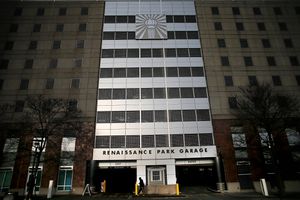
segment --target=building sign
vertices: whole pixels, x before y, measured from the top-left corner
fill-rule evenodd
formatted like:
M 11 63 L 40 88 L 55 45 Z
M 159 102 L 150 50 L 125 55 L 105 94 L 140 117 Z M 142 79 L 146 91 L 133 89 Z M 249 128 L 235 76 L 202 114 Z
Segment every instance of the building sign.
M 136 39 L 167 39 L 167 32 L 166 15 L 158 14 L 139 14 L 137 15 L 136 16 L 136 31 L 135 35 Z
M 145 159 L 156 159 L 179 158 L 199 158 L 216 157 L 216 146 L 203 146 L 201 147 L 188 147 L 182 148 L 178 147 L 170 148 L 160 148 L 126 149 L 94 149 L 94 156 L 93 160 L 122 160 Z

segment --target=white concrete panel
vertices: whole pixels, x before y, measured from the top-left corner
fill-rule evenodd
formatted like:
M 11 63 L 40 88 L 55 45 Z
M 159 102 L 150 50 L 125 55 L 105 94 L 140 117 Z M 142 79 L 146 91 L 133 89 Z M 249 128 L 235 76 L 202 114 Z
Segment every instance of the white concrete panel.
M 191 57 L 190 60 L 191 66 L 201 66 L 202 68 L 203 64 L 203 60 L 202 57 Z
M 141 87 L 144 88 L 148 88 L 152 87 L 152 78 L 150 78 L 146 77 L 148 78 L 144 77 L 141 79 Z
M 110 129 L 96 129 L 96 131 L 95 135 L 97 136 L 106 135 L 110 135 Z
M 155 128 L 155 134 L 168 134 L 168 129 Z
M 170 67 L 173 66 L 177 66 L 177 58 L 165 58 L 165 64 L 168 68 L 169 65 Z
M 127 130 L 131 129 L 138 130 L 140 127 L 140 123 L 126 123 L 126 128 Z
M 97 102 L 97 106 L 107 106 L 107 107 L 112 105 L 112 101 L 110 100 L 98 100 Z
M 115 49 L 127 49 L 128 48 L 128 44 L 127 46 L 128 43 L 127 40 L 116 40 L 114 44 L 115 45 Z M 118 57 L 117 59 L 119 59 Z
M 145 99 L 141 100 L 141 110 L 153 110 L 154 108 L 153 104 L 153 100 L 143 100 Z
M 111 131 L 111 135 L 125 135 L 125 129 L 112 129 Z
M 166 81 L 167 82 L 167 86 L 170 87 L 179 87 L 179 78 L 170 78 L 168 77 Z
M 141 128 L 142 130 L 147 129 L 154 129 L 154 123 L 141 123 Z
M 154 99 L 154 105 L 153 103 L 154 107 L 154 110 L 166 110 L 167 108 L 167 101 L 163 99 Z
M 126 63 L 127 59 L 125 58 L 115 58 L 114 61 L 113 65 L 114 64 L 113 66 L 116 68 L 117 67 L 123 68 L 122 67 L 126 68 L 124 67 L 126 67 Z
M 153 78 L 153 83 L 152 84 L 154 88 L 158 88 L 165 87 L 165 79 L 163 78 Z
M 120 24 L 116 24 L 115 30 L 116 29 L 115 31 L 123 31 L 127 30 L 127 24 L 123 24 L 119 23 Z
M 175 39 L 176 48 L 188 48 L 189 47 L 188 42 L 187 40 L 183 39 L 177 39 L 176 41 Z
M 152 58 L 141 58 L 140 61 L 140 66 L 143 67 L 152 67 Z
M 189 48 L 201 48 L 200 41 L 197 39 L 189 39 L 191 40 L 188 40 L 188 43 L 187 41 Z
M 112 123 L 111 126 L 111 131 L 121 129 L 119 130 L 123 129 L 124 131 L 125 127 L 125 123 Z
M 142 128 L 141 130 L 141 134 L 144 135 L 153 135 L 155 133 L 155 129 L 153 128 L 154 129 L 150 129 Z
M 178 65 L 181 66 L 189 66 L 190 64 L 190 58 L 186 57 L 187 58 L 178 58 L 177 61 Z
M 114 40 L 103 40 L 102 43 L 102 49 L 111 49 L 115 48 L 115 44 Z
M 155 122 L 155 129 L 167 129 L 168 127 L 168 123 L 164 122 Z
M 103 27 L 103 31 L 106 32 L 112 31 L 116 31 L 116 24 L 110 23 L 104 23 Z
M 137 58 L 127 58 L 127 63 L 126 61 L 127 67 L 139 67 L 139 59 Z
M 140 129 L 126 129 L 126 135 L 140 135 Z
M 96 129 L 99 130 L 110 130 L 111 126 L 109 123 L 96 123 Z
M 99 105 L 101 106 L 97 107 L 97 111 L 111 111 L 111 105 L 103 106 L 105 105 Z
M 183 128 L 181 127 L 177 128 L 170 128 L 169 132 L 171 133 L 169 134 L 183 134 Z

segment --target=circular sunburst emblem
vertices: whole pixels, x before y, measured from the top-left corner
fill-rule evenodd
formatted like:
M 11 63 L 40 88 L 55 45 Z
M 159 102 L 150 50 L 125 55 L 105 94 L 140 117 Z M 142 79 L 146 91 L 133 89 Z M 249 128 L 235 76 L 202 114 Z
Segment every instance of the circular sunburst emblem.
M 138 14 L 140 15 L 136 15 L 136 39 L 167 39 L 167 34 L 166 17 L 165 15 L 155 14 Z

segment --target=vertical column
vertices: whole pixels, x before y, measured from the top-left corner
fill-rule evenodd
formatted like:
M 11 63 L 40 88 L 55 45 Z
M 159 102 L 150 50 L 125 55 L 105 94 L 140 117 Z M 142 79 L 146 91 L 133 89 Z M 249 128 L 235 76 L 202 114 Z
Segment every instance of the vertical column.
M 217 190 L 222 191 L 225 189 L 225 186 L 223 181 L 222 180 L 221 168 L 220 159 L 218 155 L 216 158 L 215 156 L 215 160 L 217 175 Z

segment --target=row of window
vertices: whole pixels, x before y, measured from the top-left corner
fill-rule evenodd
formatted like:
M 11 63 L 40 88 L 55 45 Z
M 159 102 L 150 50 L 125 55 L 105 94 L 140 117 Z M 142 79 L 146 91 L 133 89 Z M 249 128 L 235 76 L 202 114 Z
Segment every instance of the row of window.
M 282 84 L 281 77 L 277 75 L 275 75 L 271 77 L 272 79 L 273 85 L 276 86 L 282 86 Z M 226 86 L 234 86 L 233 77 L 231 76 L 224 76 L 225 87 Z M 258 84 L 258 82 L 256 76 L 248 76 L 249 85 L 252 86 L 254 86 Z M 298 75 L 295 76 L 295 78 L 298 86 L 299 84 L 300 86 L 300 76 Z
M 166 22 L 169 23 L 195 23 L 196 21 L 196 16 L 194 15 L 166 15 Z M 104 21 L 104 23 L 134 23 L 136 22 L 135 17 L 134 15 L 131 15 L 127 16 L 105 16 Z
M 167 122 L 167 121 L 171 122 L 194 121 L 209 121 L 210 119 L 209 110 L 203 109 L 201 110 L 171 110 L 167 111 L 165 110 L 161 110 L 137 111 L 98 111 L 97 114 L 97 123 L 136 123 L 143 122 L 141 123 L 148 122 Z
M 170 137 L 165 134 L 149 135 L 141 135 L 143 136 L 135 135 L 128 135 L 124 136 L 120 135 L 112 136 L 96 136 L 95 144 L 95 148 L 140 148 L 163 147 L 174 147 L 197 146 L 208 146 L 213 145 L 213 139 L 211 133 L 204 133 L 202 134 L 171 134 Z M 169 144 L 169 137 L 171 142 Z
M 204 76 L 203 68 L 201 67 L 165 67 L 167 68 L 159 67 L 150 68 L 146 67 L 142 67 L 144 68 L 101 68 L 100 71 L 100 78 L 126 78 L 147 77 L 196 77 L 200 77 Z
M 135 32 L 103 32 L 103 40 L 135 40 Z M 167 32 L 168 36 L 168 39 L 199 39 L 199 36 L 197 31 L 169 31 Z
M 270 48 L 272 47 L 271 43 L 269 39 L 264 38 L 260 40 L 263 48 Z M 283 41 L 286 48 L 293 48 L 294 46 L 292 39 L 288 38 L 283 39 Z M 227 47 L 226 42 L 224 38 L 219 38 L 218 40 L 217 38 L 217 43 L 218 47 L 222 48 L 226 48 Z M 243 39 L 239 39 L 240 47 L 243 48 L 249 48 L 248 40 L 244 38 Z M 278 42 L 278 40 L 275 41 Z
M 243 57 L 244 65 L 247 66 L 254 66 L 253 60 L 251 56 L 245 56 Z M 266 61 L 268 65 L 269 66 L 277 66 L 276 60 L 274 56 L 268 56 L 266 57 Z M 289 56 L 290 65 L 293 66 L 299 66 L 300 64 L 297 56 Z M 227 56 L 221 56 L 220 58 L 220 62 L 222 66 L 230 66 L 229 57 Z
M 141 58 L 152 57 L 154 58 L 161 57 L 201 57 L 201 52 L 200 48 L 169 48 L 163 49 L 165 50 L 158 48 L 154 49 L 102 49 L 102 58 L 136 58 L 143 57 Z
M 65 7 L 60 7 L 62 8 L 57 8 L 57 15 L 60 16 L 66 16 L 67 14 L 67 8 Z M 23 14 L 23 8 L 21 7 L 16 7 L 14 11 L 14 16 L 22 16 Z M 37 8 L 36 12 L 36 16 L 44 16 L 45 14 L 45 8 L 39 7 L 41 8 Z M 81 8 L 80 9 L 80 13 L 82 16 L 87 15 L 88 15 L 89 11 L 89 8 L 87 7 L 83 7 Z M 51 10 L 53 9 L 52 7 Z
M 27 90 L 29 88 L 29 84 L 30 80 L 28 79 L 21 79 L 20 81 L 19 90 Z M 54 83 L 55 79 L 53 78 L 48 78 L 47 80 L 46 78 L 45 85 L 45 89 L 53 89 L 54 87 Z M 70 88 L 77 89 L 81 88 L 80 87 L 80 79 L 78 78 L 74 79 L 71 79 Z M 2 90 L 4 84 L 4 80 L 2 79 L 0 79 L 0 90 Z
M 278 29 L 281 31 L 288 31 L 288 28 L 286 23 L 284 22 L 278 22 Z M 245 30 L 244 23 L 240 22 L 236 22 L 235 25 L 237 31 L 243 31 Z M 221 22 L 214 22 L 214 29 L 217 31 L 221 31 L 223 30 L 223 26 Z M 264 23 L 262 22 L 258 22 L 257 25 L 258 30 L 261 31 L 266 31 L 266 28 Z
M 272 7 L 274 15 L 279 16 L 279 15 L 283 15 L 282 8 L 280 7 Z M 263 15 L 263 14 L 260 7 L 252 7 L 252 11 L 254 15 L 258 16 L 259 15 Z M 232 7 L 232 14 L 235 15 L 241 15 L 240 8 L 238 7 Z M 218 15 L 220 14 L 219 9 L 218 7 L 211 7 L 211 11 L 212 15 Z M 295 7 L 294 9 L 296 14 L 299 15 L 300 15 L 300 7 Z
M 34 40 L 35 41 L 30 41 L 27 49 L 30 50 L 34 50 L 38 49 L 38 41 Z M 13 50 L 15 42 L 13 41 L 6 41 L 5 45 L 4 46 L 4 50 Z M 85 40 L 76 40 L 75 44 L 75 48 L 83 49 L 84 48 Z M 60 49 L 61 47 L 61 40 L 54 40 L 52 43 L 52 49 Z
M 207 96 L 206 92 L 206 88 L 202 87 L 192 88 L 186 87 L 188 88 L 140 88 L 142 89 L 137 88 L 115 89 L 99 89 L 98 95 L 98 99 L 102 100 L 107 99 L 150 99 L 181 98 L 206 98 Z
M 78 31 L 81 32 L 86 32 L 87 28 L 87 24 L 85 23 L 80 23 L 78 26 Z M 13 33 L 18 32 L 19 26 L 19 24 L 11 24 L 10 27 L 9 31 Z M 64 30 L 65 24 L 56 24 L 55 29 L 53 31 L 59 32 L 63 32 Z M 42 24 L 34 24 L 32 30 L 32 32 L 41 32 Z M 49 32 L 49 30 L 46 31 Z
M 23 68 L 26 69 L 32 69 L 34 65 L 34 60 L 32 59 L 26 59 L 24 62 Z M 49 60 L 48 68 L 52 69 L 57 68 L 58 64 L 58 59 L 54 58 L 56 59 L 53 59 Z M 0 62 L 0 69 L 7 69 L 9 64 L 10 60 L 6 59 L 2 59 Z M 78 68 L 80 68 L 82 65 L 82 59 L 74 59 L 73 62 L 73 67 Z

